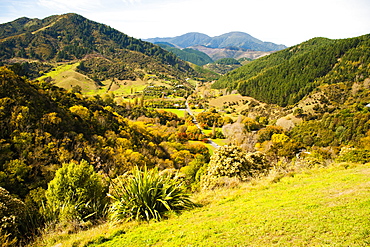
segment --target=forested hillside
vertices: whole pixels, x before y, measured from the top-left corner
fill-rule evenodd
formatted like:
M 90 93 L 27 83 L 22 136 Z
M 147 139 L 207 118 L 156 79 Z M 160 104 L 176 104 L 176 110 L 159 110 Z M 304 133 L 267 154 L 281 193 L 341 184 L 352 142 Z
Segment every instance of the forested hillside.
M 215 72 L 216 72 L 221 75 L 226 74 L 226 73 L 242 66 L 241 61 L 240 62 L 237 60 L 233 58 L 221 58 L 223 59 L 218 59 L 218 60 L 212 63 L 205 65 L 204 67 Z M 240 59 L 243 60 L 247 60 L 245 59 Z
M 296 103 L 315 89 L 316 87 L 325 83 L 331 84 L 341 82 L 351 84 L 364 78 L 369 77 L 370 72 L 368 66 L 370 59 L 370 35 L 365 35 L 360 37 L 338 40 L 333 40 L 322 38 L 315 38 L 300 44 L 256 60 L 244 66 L 229 73 L 217 81 L 213 86 L 215 88 L 228 88 L 230 91 L 236 89 L 243 95 L 250 96 L 264 102 L 277 104 L 282 106 L 291 105 Z
M 203 145 L 187 143 L 186 127 L 181 129 L 176 127 L 184 124 L 184 120 L 169 112 L 146 109 L 138 104 L 130 103 L 119 106 L 108 96 L 103 98 L 99 96 L 84 98 L 81 94 L 69 92 L 43 81 L 39 82 L 32 82 L 20 77 L 8 69 L 0 67 L 0 186 L 24 202 L 28 210 L 26 216 L 15 215 L 16 221 L 11 224 L 12 229 L 9 233 L 5 225 L 1 225 L 2 230 L 21 240 L 25 240 L 21 234 L 28 236 L 42 226 L 47 219 L 45 215 L 39 215 L 45 197 L 45 191 L 49 182 L 54 178 L 56 172 L 64 163 L 85 161 L 93 167 L 94 171 L 101 173 L 108 179 L 112 179 L 136 167 L 161 168 L 180 168 L 188 164 L 199 154 L 205 162 L 209 157 L 209 150 Z M 3 212 L 4 218 L 15 213 L 10 207 Z M 141 121 L 132 121 L 140 118 Z
M 165 49 L 173 53 L 179 57 L 180 59 L 193 63 L 197 65 L 202 66 L 209 63 L 212 63 L 213 61 L 208 55 L 200 51 L 188 48 L 180 49 L 174 47 L 166 44 L 164 43 L 154 43 Z
M 48 71 L 43 70 L 42 65 L 37 66 L 31 66 L 27 63 L 64 62 L 79 59 L 83 59 L 86 61 L 93 59 L 97 56 L 106 59 L 109 66 L 120 67 L 119 71 L 115 70 L 110 73 L 106 77 L 125 79 L 141 78 L 145 73 L 154 71 L 159 75 L 172 78 L 185 78 L 195 73 L 187 63 L 177 58 L 176 56 L 153 44 L 132 38 L 108 26 L 91 21 L 77 14 L 67 14 L 51 16 L 42 20 L 37 19 L 21 18 L 14 21 L 0 25 L 0 58 L 3 64 L 21 62 L 25 73 L 30 76 Z M 97 72 L 105 72 L 108 66 L 99 62 L 93 69 Z M 89 67 L 89 62 L 87 62 L 84 68 Z M 35 67 L 39 69 L 35 72 Z

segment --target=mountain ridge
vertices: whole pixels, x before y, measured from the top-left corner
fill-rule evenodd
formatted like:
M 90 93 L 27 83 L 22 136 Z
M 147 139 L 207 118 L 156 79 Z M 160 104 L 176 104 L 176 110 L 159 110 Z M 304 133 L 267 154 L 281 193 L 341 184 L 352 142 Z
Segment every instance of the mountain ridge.
M 40 20 L 36 18 L 32 19 L 25 17 L 19 18 L 11 22 L 0 24 L 0 58 L 3 64 L 9 63 L 12 59 L 27 59 L 31 61 L 37 61 L 41 63 L 49 62 L 53 63 L 74 61 L 88 58 L 92 54 L 99 54 L 103 57 L 109 60 L 114 64 L 120 64 L 122 74 L 116 74 L 117 70 L 106 76 L 113 78 L 119 78 L 124 79 L 141 78 L 143 74 L 155 71 L 160 75 L 166 77 L 184 79 L 197 73 L 185 62 L 179 59 L 174 55 L 159 47 L 150 43 L 133 38 L 108 26 L 88 19 L 80 15 L 72 13 L 50 16 Z M 106 66 L 99 66 L 98 70 L 104 72 Z
M 201 45 L 212 48 L 218 48 L 235 47 L 253 50 L 264 51 L 273 51 L 285 49 L 286 47 L 285 45 L 281 45 L 275 44 L 271 42 L 264 42 L 254 37 L 249 34 L 242 32 L 231 32 L 227 33 L 217 36 L 211 37 L 205 34 L 196 32 L 191 32 L 178 36 L 174 37 L 160 38 L 159 37 L 155 38 L 144 39 L 144 41 L 153 42 L 151 43 L 160 42 L 167 42 L 181 48 L 186 48 L 192 46 Z

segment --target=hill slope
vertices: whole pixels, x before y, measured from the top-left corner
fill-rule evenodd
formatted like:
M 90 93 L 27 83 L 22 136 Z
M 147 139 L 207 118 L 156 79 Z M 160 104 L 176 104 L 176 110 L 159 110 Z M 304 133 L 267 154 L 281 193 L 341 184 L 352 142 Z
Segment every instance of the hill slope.
M 145 40 L 153 43 L 158 42 L 167 42 L 179 47 L 184 48 L 192 46 L 200 45 L 205 46 L 212 48 L 218 48 L 235 47 L 259 51 L 272 51 L 281 50 L 287 47 L 283 45 L 277 45 L 273 43 L 269 42 L 264 42 L 258 39 L 257 39 L 246 33 L 240 32 L 231 32 L 218 36 L 214 37 L 210 37 L 204 34 L 200 33 L 188 33 L 180 36 L 169 38 L 155 38 L 147 39 Z
M 212 59 L 215 61 L 219 59 L 226 58 L 233 58 L 238 59 L 243 58 L 256 59 L 263 56 L 273 53 L 272 51 L 268 52 L 262 51 L 256 51 L 240 48 L 231 47 L 223 48 L 212 48 L 204 46 L 198 45 L 194 46 L 189 47 L 195 49 L 202 52 L 206 54 Z
M 54 175 L 55 169 L 63 163 L 72 160 L 86 160 L 97 169 L 116 173 L 123 169 L 127 169 L 128 164 L 140 165 L 145 163 L 149 168 L 162 163 L 161 159 L 170 159 L 169 154 L 158 144 L 168 139 L 166 137 L 160 138 L 150 130 L 142 123 L 137 124 L 125 118 L 135 119 L 141 116 L 156 118 L 158 123 L 166 124 L 166 121 L 180 121 L 175 114 L 160 113 L 155 110 L 143 108 L 133 104 L 121 106 L 114 103 L 112 97 L 94 97 L 84 98 L 78 93 L 70 92 L 43 81 L 39 82 L 31 82 L 16 75 L 8 69 L 0 66 L 0 186 L 6 189 L 13 194 L 23 198 L 32 190 L 40 186 L 44 188 Z M 21 173 L 13 172 L 13 168 L 18 169 L 14 162 L 19 160 L 23 162 L 19 168 Z
M 111 229 L 107 226 L 101 228 L 99 233 L 96 229 L 78 234 L 62 244 L 82 246 L 87 243 L 91 246 L 187 246 L 316 246 L 367 246 L 370 240 L 368 215 L 370 211 L 369 202 L 369 165 L 359 165 L 354 167 L 341 166 L 311 170 L 305 173 L 283 178 L 279 182 L 266 185 L 249 186 L 238 189 L 223 189 L 203 194 L 204 201 L 211 203 L 203 207 L 186 212 L 179 216 L 160 222 L 153 222 L 139 225 L 135 224 L 124 224 L 118 228 Z M 51 245 L 58 243 L 51 241 Z
M 213 61 L 208 55 L 198 50 L 189 48 L 179 49 L 170 45 L 168 45 L 165 43 L 155 43 L 164 49 L 173 53 L 177 55 L 180 59 L 193 63 L 197 65 L 202 66 L 209 63 L 212 63 Z
M 158 38 L 160 37 L 155 38 L 143 39 L 146 41 L 153 43 L 164 43 L 164 42 L 172 44 L 180 48 L 184 48 L 192 46 L 196 44 L 207 44 L 212 39 L 208 35 L 200 33 L 194 32 L 190 32 L 192 33 L 187 33 L 176 37 Z
M 0 58 L 3 63 L 26 62 L 35 62 L 44 63 L 67 62 L 75 60 L 83 60 L 79 71 L 87 75 L 93 69 L 97 81 L 112 78 L 133 80 L 137 78 L 141 78 L 147 73 L 155 72 L 159 76 L 173 78 L 184 79 L 195 73 L 187 63 L 161 48 L 153 44 L 132 38 L 108 26 L 91 21 L 77 14 L 67 14 L 48 17 L 42 20 L 37 19 L 21 18 L 14 21 L 0 25 Z M 26 72 L 30 75 L 45 72 L 40 70 L 35 73 L 31 70 Z
M 357 81 L 362 81 L 370 76 L 370 72 L 368 66 L 370 62 L 370 35 L 365 35 L 360 37 L 338 40 L 333 40 L 322 38 L 315 38 L 303 43 L 258 59 L 241 67 L 229 73 L 217 81 L 213 86 L 215 88 L 227 88 L 231 90 L 237 89 L 243 95 L 253 97 L 264 102 L 278 104 L 282 106 L 291 105 L 296 103 L 311 92 L 319 85 L 326 83 L 332 84 L 341 82 L 352 84 Z

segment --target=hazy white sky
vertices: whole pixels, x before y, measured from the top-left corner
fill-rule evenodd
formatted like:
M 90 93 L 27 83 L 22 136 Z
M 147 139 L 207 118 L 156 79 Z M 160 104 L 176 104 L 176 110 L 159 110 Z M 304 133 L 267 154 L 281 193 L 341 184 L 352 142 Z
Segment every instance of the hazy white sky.
M 87 18 L 110 26 L 128 35 L 136 38 L 171 37 L 180 35 L 190 32 L 199 32 L 212 36 L 216 36 L 233 31 L 240 31 L 245 32 L 263 41 L 268 41 L 289 46 L 297 44 L 314 37 L 341 38 L 348 38 L 370 33 L 370 0 L 0 0 L 0 23 L 8 22 L 24 16 L 31 18 L 43 18 L 54 14 L 77 13 Z

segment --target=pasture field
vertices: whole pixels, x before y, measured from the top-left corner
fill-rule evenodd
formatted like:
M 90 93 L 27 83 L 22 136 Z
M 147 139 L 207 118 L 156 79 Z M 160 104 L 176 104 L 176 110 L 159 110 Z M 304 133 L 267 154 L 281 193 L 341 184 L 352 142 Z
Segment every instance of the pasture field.
M 179 117 L 182 118 L 184 118 L 185 114 L 185 111 L 187 110 L 183 109 L 175 109 L 159 108 L 155 108 L 158 110 L 162 110 L 174 113 L 175 114 Z
M 211 140 L 220 146 L 223 146 L 227 144 L 227 143 L 226 139 L 213 139 Z
M 75 86 L 80 86 L 82 93 L 89 96 L 96 95 L 102 95 L 106 93 L 113 92 L 117 96 L 128 95 L 143 91 L 147 85 L 147 81 L 143 80 L 130 81 L 128 80 L 115 80 L 114 84 L 111 80 L 101 81 L 99 86 L 90 78 L 76 71 L 79 62 L 71 64 L 64 64 L 60 65 L 44 75 L 38 78 L 38 80 L 42 80 L 50 76 L 56 83 L 56 85 L 65 89 L 68 90 Z

